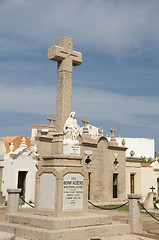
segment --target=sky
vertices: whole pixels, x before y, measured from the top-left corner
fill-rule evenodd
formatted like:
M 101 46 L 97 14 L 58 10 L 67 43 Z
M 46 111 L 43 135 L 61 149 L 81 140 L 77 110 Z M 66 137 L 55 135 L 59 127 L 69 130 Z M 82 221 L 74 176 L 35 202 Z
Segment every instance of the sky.
M 47 55 L 48 47 L 58 44 L 58 39 L 65 36 L 73 39 L 74 49 L 82 53 L 82 65 L 73 67 L 73 89 L 72 110 L 76 112 L 78 123 L 82 127 L 81 121 L 86 114 L 90 124 L 102 127 L 106 136 L 110 134 L 109 130 L 113 124 L 116 130 L 116 136 L 126 137 L 155 138 L 155 151 L 159 151 L 159 33 L 159 0 L 79 0 L 0 0 L 0 123 L 0 136 L 13 136 L 22 135 L 30 137 L 32 124 L 48 124 L 47 118 L 52 112 L 56 117 L 56 95 L 57 73 L 57 63 L 48 59 Z

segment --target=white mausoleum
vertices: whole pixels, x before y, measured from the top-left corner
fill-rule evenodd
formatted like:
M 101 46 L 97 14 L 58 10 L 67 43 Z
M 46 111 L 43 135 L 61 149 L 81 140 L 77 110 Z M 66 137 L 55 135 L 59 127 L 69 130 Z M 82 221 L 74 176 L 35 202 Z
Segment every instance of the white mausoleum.
M 11 189 L 20 188 L 22 189 L 21 196 L 27 201 L 34 201 L 35 183 L 35 176 L 37 168 L 36 167 L 36 159 L 37 155 L 36 150 L 36 146 L 32 147 L 32 149 L 30 149 L 30 142 L 29 138 L 22 136 L 17 136 L 13 137 L 6 137 L 0 138 L 0 192 L 2 192 L 2 195 L 6 197 L 6 200 L 8 196 L 7 191 L 7 189 Z

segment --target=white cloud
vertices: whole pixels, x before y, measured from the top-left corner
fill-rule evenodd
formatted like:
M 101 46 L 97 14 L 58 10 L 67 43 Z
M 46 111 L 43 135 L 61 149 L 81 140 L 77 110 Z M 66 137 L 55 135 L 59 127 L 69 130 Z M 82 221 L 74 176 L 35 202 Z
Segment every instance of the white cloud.
M 0 107 L 0 111 L 3 112 L 11 112 L 28 113 L 47 114 L 53 111 L 55 112 L 56 104 L 56 91 L 57 90 L 52 87 L 47 86 L 33 86 L 31 87 L 27 86 L 9 87 L 2 85 L 0 85 L 0 92 L 1 90 L 0 98 L 0 102 L 3 103 Z
M 91 119 L 98 121 L 102 120 L 115 122 L 121 124 L 131 126 L 145 127 L 152 126 L 154 117 L 159 116 L 159 111 L 158 107 L 159 101 L 159 97 L 154 97 L 128 96 L 111 92 L 92 89 L 84 88 L 82 89 L 74 89 L 73 96 L 74 96 L 73 103 L 73 109 L 78 112 L 81 117 L 87 115 L 91 121 Z M 154 123 L 153 127 L 159 128 L 159 126 Z
M 153 117 L 159 116 L 159 111 L 158 107 L 159 103 L 159 97 L 139 97 L 128 96 L 106 91 L 102 91 L 89 88 L 73 88 L 73 110 L 77 112 L 77 116 L 82 118 L 84 115 L 88 115 L 90 122 L 91 120 L 98 121 L 108 121 L 116 122 L 120 124 L 132 126 L 144 126 L 146 127 L 152 125 L 153 121 L 152 120 Z M 43 114 L 48 114 L 51 112 L 56 112 L 56 88 L 51 86 L 35 86 L 31 87 L 27 86 L 12 87 L 8 87 L 1 85 L 0 87 L 1 91 L 0 98 L 1 105 L 0 106 L 0 112 L 11 112 Z M 146 115 L 149 118 L 145 118 Z
M 0 25 L 0 30 L 3 37 L 0 41 L 2 43 L 2 49 L 5 45 L 4 38 L 7 42 L 8 47 L 21 48 L 35 48 L 43 46 L 49 43 L 56 44 L 57 38 L 67 35 L 73 38 L 77 44 L 81 44 L 91 47 L 95 45 L 98 49 L 104 49 L 109 52 L 115 54 L 120 54 L 125 52 L 129 53 L 141 51 L 144 46 L 148 47 L 152 49 L 158 47 L 159 35 L 159 17 L 158 13 L 159 9 L 159 0 L 148 1 L 150 0 L 136 0 L 132 1 L 128 0 L 105 0 L 107 1 L 97 0 L 88 1 L 80 0 L 57 0 L 59 1 L 51 0 L 36 0 L 32 1 L 26 0 L 9 0 L 0 2 L 0 21 L 4 23 Z

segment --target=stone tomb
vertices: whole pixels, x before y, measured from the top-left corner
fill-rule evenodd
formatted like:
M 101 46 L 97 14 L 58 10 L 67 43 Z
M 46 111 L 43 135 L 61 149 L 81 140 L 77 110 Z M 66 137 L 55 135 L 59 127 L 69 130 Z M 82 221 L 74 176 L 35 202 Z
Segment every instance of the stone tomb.
M 80 157 L 70 156 L 66 156 L 53 156 L 43 157 L 41 164 L 41 166 L 37 172 L 36 183 L 35 213 L 40 214 L 57 216 L 61 216 L 67 214 L 68 214 L 72 211 L 81 213 L 81 210 L 86 211 L 88 207 L 88 174 L 83 170 Z

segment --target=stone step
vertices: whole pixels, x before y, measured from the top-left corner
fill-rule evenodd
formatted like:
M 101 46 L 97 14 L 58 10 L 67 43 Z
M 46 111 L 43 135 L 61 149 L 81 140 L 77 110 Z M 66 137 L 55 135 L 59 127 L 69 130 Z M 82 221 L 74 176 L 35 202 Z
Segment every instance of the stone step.
M 110 216 L 106 215 L 89 214 L 84 216 L 70 217 L 52 217 L 33 215 L 35 214 L 29 215 L 24 215 L 20 213 L 16 214 L 9 214 L 7 215 L 9 224 L 10 223 L 12 223 L 30 226 L 37 227 L 41 228 L 54 230 L 72 228 L 80 227 L 93 226 L 112 224 L 112 219 Z
M 2 232 L 0 230 L 0 240 L 15 240 L 15 234 L 14 233 L 10 233 Z
M 14 233 L 15 228 L 15 224 L 10 224 L 7 222 L 1 222 L 0 225 L 0 231 L 6 232 L 9 233 Z
M 27 239 L 16 237 L 15 240 L 25 240 Z
M 9 223 L 1 223 L 0 226 L 0 230 L 12 233 L 15 233 L 16 237 L 27 239 L 36 240 L 48 240 L 57 239 L 55 240 L 67 239 L 86 240 L 91 239 L 102 238 L 106 237 L 119 235 L 128 234 L 130 233 L 130 226 L 127 224 L 115 224 L 105 225 L 82 227 L 69 228 L 65 229 L 51 230 L 24 225 Z

